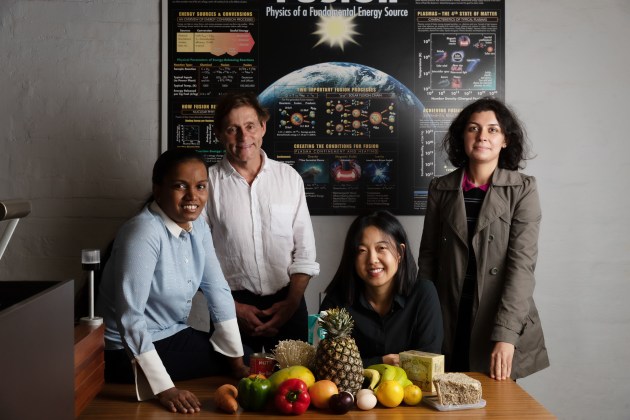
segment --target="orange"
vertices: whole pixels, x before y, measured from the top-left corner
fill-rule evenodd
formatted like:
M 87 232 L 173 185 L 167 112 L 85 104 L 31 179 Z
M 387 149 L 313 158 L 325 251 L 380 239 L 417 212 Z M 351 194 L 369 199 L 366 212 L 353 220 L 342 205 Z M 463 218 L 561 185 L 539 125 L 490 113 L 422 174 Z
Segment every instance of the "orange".
M 319 380 L 312 385 L 308 390 L 308 392 L 311 398 L 311 402 L 316 408 L 323 409 L 327 409 L 329 402 L 331 396 L 339 393 L 337 385 L 333 381 L 327 380 Z
M 378 402 L 386 407 L 392 408 L 400 405 L 403 400 L 404 396 L 404 390 L 402 386 L 399 382 L 392 380 L 387 380 L 380 383 L 376 391 L 376 395 Z
M 409 385 L 404 388 L 404 396 L 403 400 L 407 405 L 414 406 L 420 403 L 422 396 L 422 390 L 416 385 Z

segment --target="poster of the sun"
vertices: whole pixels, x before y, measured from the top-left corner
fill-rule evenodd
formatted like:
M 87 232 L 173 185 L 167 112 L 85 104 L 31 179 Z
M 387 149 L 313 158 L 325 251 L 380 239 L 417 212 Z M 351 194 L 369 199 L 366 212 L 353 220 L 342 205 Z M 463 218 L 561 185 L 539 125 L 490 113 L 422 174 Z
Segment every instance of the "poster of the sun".
M 303 178 L 309 209 L 312 215 L 351 215 L 383 208 L 400 215 L 424 215 L 429 181 L 452 170 L 441 149 L 442 138 L 451 120 L 470 102 L 485 96 L 504 98 L 504 0 L 270 0 L 167 0 L 163 6 L 163 120 L 165 148 L 196 148 L 211 165 L 220 160 L 224 152 L 213 132 L 214 108 L 222 94 L 239 91 L 253 91 L 270 114 L 262 147 L 270 158 L 290 164 Z

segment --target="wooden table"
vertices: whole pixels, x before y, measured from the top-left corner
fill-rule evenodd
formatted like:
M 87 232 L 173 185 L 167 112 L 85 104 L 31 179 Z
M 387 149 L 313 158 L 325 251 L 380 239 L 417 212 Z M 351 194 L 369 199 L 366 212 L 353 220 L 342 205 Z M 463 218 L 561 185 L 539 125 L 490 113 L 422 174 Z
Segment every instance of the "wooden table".
M 104 385 L 104 324 L 96 325 L 80 324 L 75 326 L 74 331 L 74 409 L 75 417 L 79 415 L 90 402 L 102 389 Z
M 483 390 L 483 398 L 487 403 L 486 408 L 457 411 L 439 411 L 424 404 L 413 407 L 402 405 L 395 408 L 385 408 L 379 405 L 373 410 L 365 411 L 354 409 L 344 415 L 335 415 L 326 410 L 319 410 L 312 407 L 299 419 L 319 419 L 335 417 L 348 419 L 393 420 L 405 420 L 406 418 L 441 419 L 552 419 L 556 418 L 517 384 L 512 381 L 495 381 L 484 375 L 470 372 L 469 375 L 481 381 Z M 237 383 L 233 380 L 219 377 L 209 377 L 200 379 L 177 382 L 177 386 L 195 393 L 202 403 L 202 411 L 191 415 L 176 414 L 168 412 L 156 400 L 136 402 L 134 385 L 106 384 L 102 391 L 85 409 L 79 419 L 171 419 L 200 418 L 204 419 L 225 418 L 246 418 L 287 419 L 296 416 L 286 416 L 270 410 L 261 413 L 240 411 L 235 414 L 227 414 L 216 410 L 213 400 L 214 390 L 223 383 Z

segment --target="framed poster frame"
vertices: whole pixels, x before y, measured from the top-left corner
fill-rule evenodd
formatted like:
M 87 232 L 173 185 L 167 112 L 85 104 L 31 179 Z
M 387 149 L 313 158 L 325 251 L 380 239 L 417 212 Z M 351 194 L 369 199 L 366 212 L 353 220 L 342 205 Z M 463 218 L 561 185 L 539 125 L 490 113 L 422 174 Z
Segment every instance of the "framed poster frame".
M 485 95 L 504 99 L 505 73 L 505 0 L 228 0 L 162 0 L 161 148 L 184 147 L 198 150 L 210 165 L 216 163 L 224 153 L 213 132 L 213 107 L 225 92 L 254 91 L 271 115 L 262 147 L 270 158 L 292 165 L 303 177 L 310 212 L 314 215 L 354 215 L 368 210 L 387 209 L 398 215 L 424 215 L 429 180 L 453 170 L 441 150 L 441 139 L 452 119 L 468 103 Z

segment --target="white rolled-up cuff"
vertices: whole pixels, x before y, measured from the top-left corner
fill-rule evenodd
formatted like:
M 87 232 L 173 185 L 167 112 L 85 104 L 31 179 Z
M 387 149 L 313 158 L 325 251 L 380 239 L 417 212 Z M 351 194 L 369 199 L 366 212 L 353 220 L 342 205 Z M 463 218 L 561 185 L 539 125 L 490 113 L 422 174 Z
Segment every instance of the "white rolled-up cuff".
M 314 262 L 298 262 L 294 261 L 290 266 L 288 270 L 290 276 L 297 273 L 302 273 L 312 277 L 318 276 L 320 272 L 320 267 L 318 263 Z
M 210 342 L 213 346 L 214 350 L 228 357 L 238 357 L 243 356 L 243 348 L 240 334 L 236 318 L 213 324 L 215 330 L 210 338 Z
M 174 385 L 156 350 L 150 350 L 150 351 L 137 355 L 133 361 L 134 372 L 136 381 L 136 387 L 137 397 L 139 401 L 143 401 L 152 398 L 161 392 L 174 387 Z

